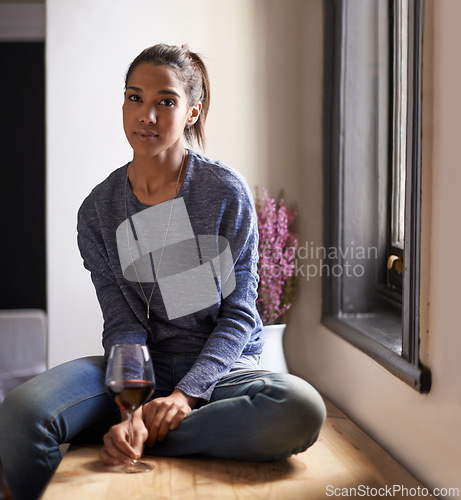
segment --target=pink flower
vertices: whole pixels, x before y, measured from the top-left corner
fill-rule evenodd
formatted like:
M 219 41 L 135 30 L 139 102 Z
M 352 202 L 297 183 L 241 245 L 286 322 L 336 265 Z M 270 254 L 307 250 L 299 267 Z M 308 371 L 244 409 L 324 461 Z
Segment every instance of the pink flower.
M 296 210 L 286 206 L 284 199 L 280 198 L 278 202 L 269 196 L 266 188 L 256 189 L 255 201 L 259 231 L 259 251 L 260 257 L 258 267 L 260 278 L 258 291 L 257 306 L 264 324 L 268 325 L 283 321 L 294 300 L 296 288 L 296 254 L 298 247 L 298 241 L 293 226 L 297 216 Z

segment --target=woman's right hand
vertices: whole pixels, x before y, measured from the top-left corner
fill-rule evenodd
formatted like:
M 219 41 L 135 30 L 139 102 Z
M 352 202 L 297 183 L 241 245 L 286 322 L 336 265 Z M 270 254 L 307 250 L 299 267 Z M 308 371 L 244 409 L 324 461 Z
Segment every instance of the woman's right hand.
M 123 421 L 111 427 L 103 437 L 104 445 L 99 454 L 99 458 L 107 465 L 113 466 L 128 463 L 141 457 L 143 450 L 144 444 L 148 436 L 148 432 L 142 418 L 142 408 L 140 408 L 134 413 L 133 424 L 132 447 L 129 443 L 128 430 L 128 419 L 122 415 Z

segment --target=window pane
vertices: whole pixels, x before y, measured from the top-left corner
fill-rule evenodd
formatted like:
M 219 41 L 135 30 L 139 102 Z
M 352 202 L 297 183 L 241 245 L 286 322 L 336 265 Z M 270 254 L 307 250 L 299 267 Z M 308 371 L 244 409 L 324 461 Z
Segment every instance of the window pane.
M 393 135 L 394 135 L 392 185 L 391 243 L 393 247 L 403 249 L 404 245 L 405 197 L 405 176 L 407 160 L 407 145 L 408 89 L 408 0 L 395 0 L 394 5 L 395 12 L 394 17 L 395 21 L 394 42 L 394 104 L 393 119 L 394 126 Z
M 344 14 L 347 23 L 343 34 L 342 63 L 342 106 L 341 110 L 342 162 L 341 196 L 343 225 L 339 243 L 344 257 L 339 263 L 344 271 L 341 284 L 342 288 L 341 309 L 343 314 L 369 313 L 375 311 L 378 298 L 376 291 L 377 282 L 386 282 L 380 275 L 385 269 L 389 224 L 389 147 L 392 110 L 389 85 L 392 77 L 392 64 L 390 58 L 390 27 L 389 4 L 380 0 L 348 0 L 344 4 Z

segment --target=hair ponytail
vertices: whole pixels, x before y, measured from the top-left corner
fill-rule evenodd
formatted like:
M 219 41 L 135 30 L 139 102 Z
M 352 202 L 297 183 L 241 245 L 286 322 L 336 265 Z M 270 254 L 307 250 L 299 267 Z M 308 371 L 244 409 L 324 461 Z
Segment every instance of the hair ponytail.
M 187 47 L 183 46 L 187 51 L 189 57 L 196 69 L 197 74 L 201 77 L 196 79 L 201 81 L 200 97 L 197 102 L 191 103 L 190 101 L 190 105 L 198 104 L 196 103 L 201 101 L 202 107 L 201 112 L 197 121 L 190 127 L 186 128 L 185 133 L 186 139 L 190 142 L 193 137 L 203 149 L 205 145 L 205 124 L 210 104 L 210 83 L 207 69 L 202 59 L 198 54 L 187 49 Z
M 203 105 L 199 116 L 196 122 L 192 125 L 185 128 L 184 133 L 186 139 L 190 144 L 195 139 L 199 146 L 204 148 L 205 144 L 205 124 L 210 104 L 210 84 L 207 69 L 202 59 L 197 53 L 190 51 L 186 44 L 181 47 L 162 44 L 158 44 L 143 50 L 133 61 L 129 67 L 125 77 L 125 87 L 126 89 L 129 77 L 132 72 L 139 64 L 147 62 L 159 65 L 166 65 L 171 67 L 175 70 L 178 77 L 183 83 L 185 87 L 185 91 L 189 99 L 189 106 L 193 106 L 199 103 Z

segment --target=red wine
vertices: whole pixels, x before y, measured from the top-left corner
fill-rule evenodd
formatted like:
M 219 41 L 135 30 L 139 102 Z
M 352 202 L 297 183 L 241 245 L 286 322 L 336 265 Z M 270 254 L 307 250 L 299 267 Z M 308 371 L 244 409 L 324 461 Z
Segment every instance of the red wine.
M 108 387 L 108 391 L 121 410 L 133 411 L 145 403 L 152 394 L 154 390 L 154 385 L 152 381 L 136 380 L 126 380 L 122 381 L 110 381 Z

